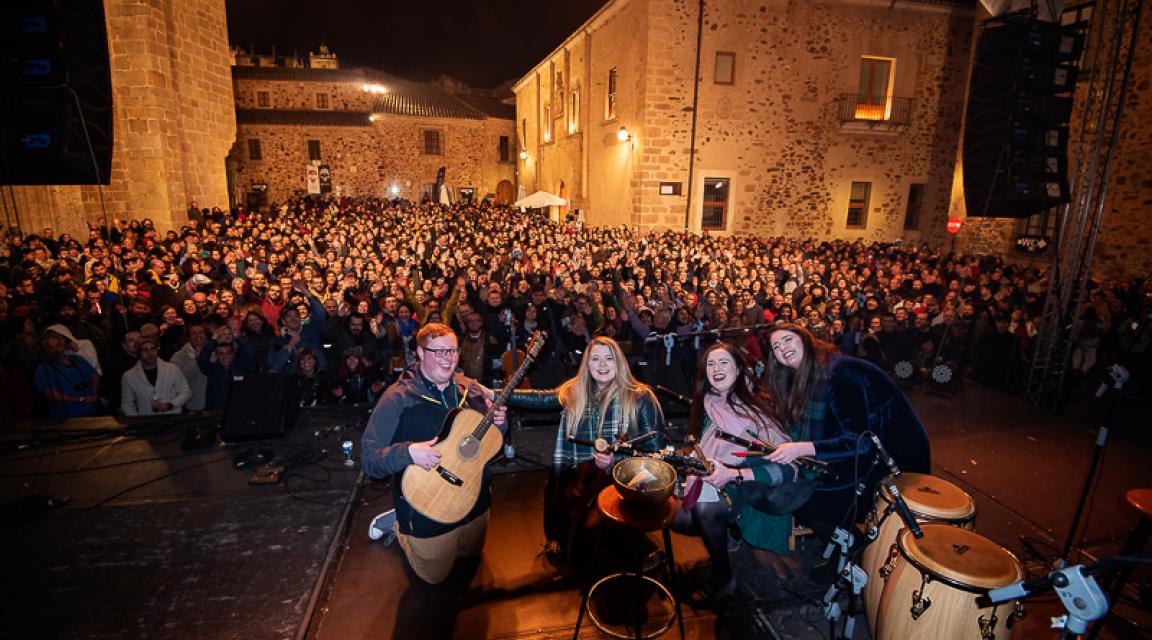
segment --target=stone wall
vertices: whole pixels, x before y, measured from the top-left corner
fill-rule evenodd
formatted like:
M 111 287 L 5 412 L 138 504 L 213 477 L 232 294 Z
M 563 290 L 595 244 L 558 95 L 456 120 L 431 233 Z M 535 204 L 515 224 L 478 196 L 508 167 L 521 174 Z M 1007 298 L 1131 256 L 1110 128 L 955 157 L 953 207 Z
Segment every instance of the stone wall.
M 615 0 L 517 84 L 518 119 L 527 119 L 530 143 L 550 76 L 565 57 L 582 61 L 592 79 L 582 142 L 587 145 L 588 166 L 585 171 L 545 149 L 524 167 L 524 176 L 539 176 L 544 185 L 586 178 L 588 220 L 597 223 L 633 222 L 647 228 L 684 228 L 690 194 L 689 229 L 700 230 L 701 194 L 704 178 L 729 178 L 731 187 L 726 232 L 894 240 L 943 240 L 953 173 L 973 19 L 972 9 L 880 1 L 710 0 L 706 5 L 702 38 L 695 167 L 689 184 L 698 3 L 687 0 Z M 909 126 L 842 126 L 838 114 L 840 94 L 857 92 L 862 55 L 895 58 L 893 95 L 913 101 Z M 852 181 L 872 182 L 870 206 L 864 228 L 846 228 L 848 197 Z M 602 85 L 610 67 L 619 69 L 618 118 L 606 122 L 597 111 L 604 99 Z M 903 228 L 909 188 L 914 183 L 927 185 L 919 226 L 910 233 Z M 716 52 L 735 53 L 735 77 L 732 85 L 713 82 Z M 661 182 L 679 183 L 681 195 L 659 195 Z M 634 136 L 621 144 L 615 134 L 622 125 Z
M 363 90 L 363 76 L 356 81 L 346 79 L 321 81 L 237 79 L 235 83 L 235 106 L 239 109 L 267 108 L 285 110 L 305 110 L 328 109 L 336 111 L 370 111 L 373 103 L 373 95 Z M 269 104 L 264 108 L 259 104 L 257 92 L 267 92 Z M 322 106 L 318 97 L 321 94 L 328 98 L 327 107 Z M 349 74 L 350 79 L 357 75 Z M 333 72 L 342 74 L 347 72 Z
M 398 196 L 418 200 L 423 186 L 435 182 L 438 168 L 446 166 L 446 182 L 456 198 L 460 188 L 474 188 L 477 199 L 494 192 L 500 180 L 513 180 L 514 163 L 499 163 L 499 136 L 514 136 L 512 121 L 496 119 L 475 120 L 378 115 L 371 126 L 268 125 L 242 124 L 230 160 L 234 167 L 235 188 L 242 192 L 250 190 L 253 184 L 267 184 L 270 199 L 275 202 L 306 190 L 305 167 L 309 163 L 308 140 L 320 141 L 321 164 L 331 167 L 334 187 L 344 196 L 391 195 L 390 189 L 394 184 L 399 190 Z M 432 129 L 441 131 L 442 155 L 424 154 L 423 130 Z M 254 161 L 249 158 L 247 140 L 260 139 L 262 160 Z
M 187 207 L 192 200 L 203 206 L 228 206 L 228 193 L 224 159 L 236 136 L 224 0 L 157 0 L 146 4 L 133 0 L 105 0 L 115 117 L 114 148 L 109 185 L 98 191 L 96 186 L 14 187 L 13 204 L 4 200 L 5 214 L 17 214 L 25 229 L 38 231 L 45 226 L 85 237 L 85 221 L 94 221 L 102 215 L 152 219 L 161 228 L 173 228 L 185 221 Z

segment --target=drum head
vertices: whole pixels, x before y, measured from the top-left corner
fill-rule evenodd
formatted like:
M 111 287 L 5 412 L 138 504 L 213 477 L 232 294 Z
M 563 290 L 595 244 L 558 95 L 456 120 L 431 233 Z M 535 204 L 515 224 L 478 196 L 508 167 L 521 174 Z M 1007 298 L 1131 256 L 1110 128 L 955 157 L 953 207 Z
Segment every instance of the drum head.
M 1012 553 L 987 538 L 968 530 L 944 524 L 926 524 L 922 526 L 924 537 L 916 540 L 907 529 L 900 531 L 897 543 L 902 554 L 914 565 L 958 587 L 976 590 L 985 590 L 1006 586 L 1023 578 L 1021 564 Z
M 894 480 L 910 508 L 915 514 L 925 516 L 929 518 L 952 521 L 969 519 L 975 514 L 976 508 L 973 500 L 968 494 L 955 485 L 941 478 L 925 474 L 905 473 Z M 892 499 L 886 484 L 880 484 L 881 497 L 891 504 Z

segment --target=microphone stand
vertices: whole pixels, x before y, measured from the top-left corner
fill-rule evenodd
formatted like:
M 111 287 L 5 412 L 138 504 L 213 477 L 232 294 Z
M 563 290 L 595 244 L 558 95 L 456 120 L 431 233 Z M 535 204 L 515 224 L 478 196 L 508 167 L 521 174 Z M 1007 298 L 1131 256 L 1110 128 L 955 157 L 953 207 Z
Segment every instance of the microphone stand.
M 512 355 L 513 371 L 504 371 L 505 382 L 511 377 L 520 364 L 516 341 L 516 328 L 511 308 L 504 309 L 504 321 L 509 331 L 509 347 Z M 503 451 L 505 458 L 511 460 L 515 458 L 516 452 L 514 437 L 514 427 L 512 420 L 519 420 L 510 416 L 507 431 L 507 438 L 504 445 Z
M 1068 559 L 1071 552 L 1094 480 L 1104 453 L 1116 402 L 1116 396 L 1130 378 L 1129 371 L 1119 364 L 1114 364 L 1107 369 L 1112 381 L 1104 381 L 1096 392 L 1096 399 L 1102 399 L 1107 396 L 1105 416 L 1097 436 L 1092 460 L 1086 477 L 1070 531 L 1060 555 L 1060 559 Z

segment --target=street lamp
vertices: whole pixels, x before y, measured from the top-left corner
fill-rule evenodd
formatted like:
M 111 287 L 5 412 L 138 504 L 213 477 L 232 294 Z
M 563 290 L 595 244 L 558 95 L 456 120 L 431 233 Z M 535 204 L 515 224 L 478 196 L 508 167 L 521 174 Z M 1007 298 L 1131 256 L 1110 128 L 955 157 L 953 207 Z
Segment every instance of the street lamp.
M 618 141 L 625 142 L 631 139 L 631 135 L 625 127 L 621 126 L 617 134 Z

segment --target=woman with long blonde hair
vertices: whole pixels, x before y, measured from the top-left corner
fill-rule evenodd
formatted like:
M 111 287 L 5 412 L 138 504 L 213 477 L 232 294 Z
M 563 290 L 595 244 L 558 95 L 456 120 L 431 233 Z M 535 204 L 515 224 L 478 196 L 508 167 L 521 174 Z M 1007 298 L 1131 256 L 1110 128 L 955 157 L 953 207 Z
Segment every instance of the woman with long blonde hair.
M 545 492 L 545 532 L 549 540 L 548 549 L 571 562 L 574 552 L 587 551 L 586 534 L 597 527 L 600 515 L 594 507 L 596 495 L 610 481 L 609 474 L 614 461 L 614 455 L 574 441 L 592 442 L 600 438 L 612 444 L 653 432 L 657 435 L 646 440 L 643 448 L 656 450 L 664 446 L 664 417 L 651 388 L 635 379 L 629 369 L 625 355 L 615 340 L 599 335 L 590 341 L 585 349 L 576 375 L 554 390 L 523 390 L 513 393 L 508 403 L 511 408 L 562 409 L 553 457 L 553 466 Z

